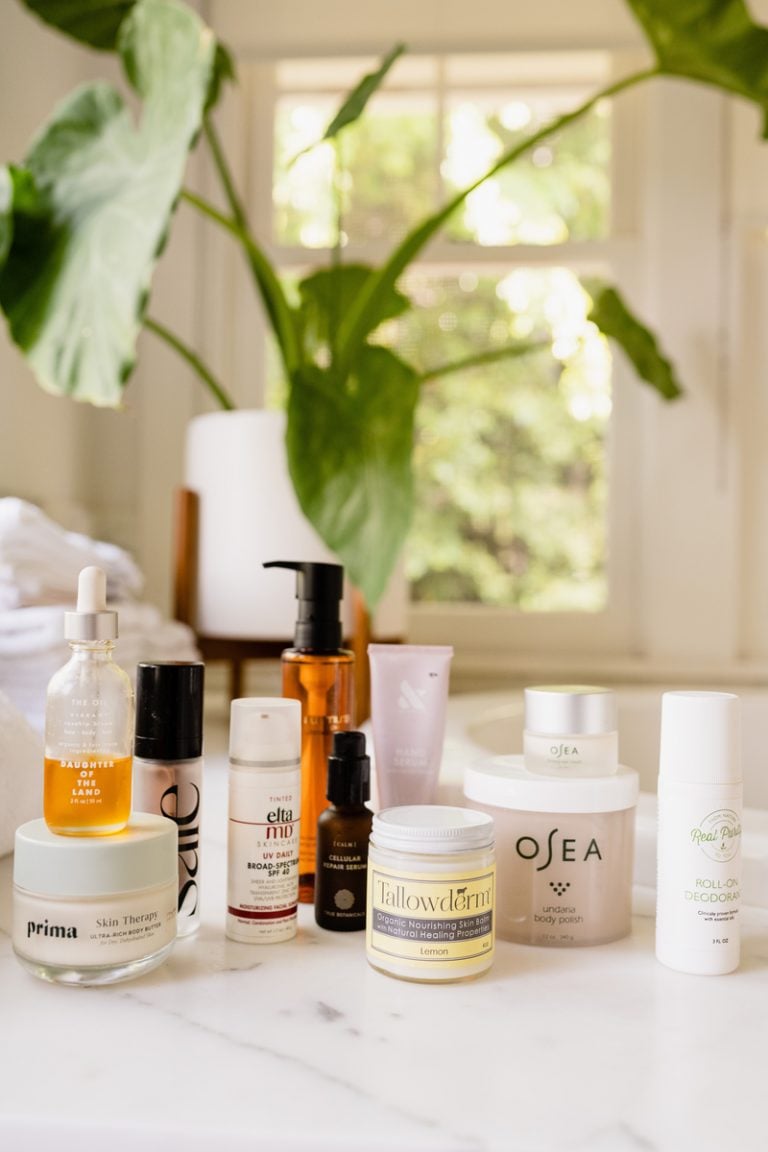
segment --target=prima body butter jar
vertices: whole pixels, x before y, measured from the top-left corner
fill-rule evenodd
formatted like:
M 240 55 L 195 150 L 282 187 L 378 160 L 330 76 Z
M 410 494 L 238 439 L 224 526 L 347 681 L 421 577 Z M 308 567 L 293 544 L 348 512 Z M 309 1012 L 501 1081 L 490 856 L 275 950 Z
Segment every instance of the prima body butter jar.
M 458 981 L 479 975 L 491 966 L 494 950 L 495 865 L 493 820 L 488 814 L 459 807 L 416 805 L 386 809 L 374 816 L 369 847 L 366 923 L 366 952 L 369 963 L 380 971 L 403 979 L 422 982 Z
M 496 910 L 497 935 L 503 939 L 526 944 L 565 947 L 596 945 L 619 939 L 630 932 L 635 812 L 639 788 L 638 773 L 621 765 L 613 776 L 548 778 L 528 771 L 522 756 L 500 756 L 481 762 L 465 771 L 464 791 L 468 805 L 494 818 L 498 874 Z
M 20 963 L 32 974 L 52 982 L 74 985 L 106 985 L 141 975 L 160 964 L 168 956 L 176 936 L 177 856 L 178 835 L 176 825 L 165 817 L 135 812 L 124 830 L 107 837 L 64 837 L 52 833 L 41 818 L 17 828 L 15 840 L 13 903 L 13 949 Z

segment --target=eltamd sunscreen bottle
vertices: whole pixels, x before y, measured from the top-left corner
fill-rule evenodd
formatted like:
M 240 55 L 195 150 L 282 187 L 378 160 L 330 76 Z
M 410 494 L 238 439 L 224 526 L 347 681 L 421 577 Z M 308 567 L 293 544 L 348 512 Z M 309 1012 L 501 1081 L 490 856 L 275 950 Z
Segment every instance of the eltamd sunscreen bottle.
M 269 943 L 287 940 L 296 934 L 299 870 L 299 828 L 301 793 L 301 706 L 298 701 L 278 698 L 246 698 L 231 702 L 226 936 L 244 943 Z
M 656 953 L 659 962 L 679 971 L 703 975 L 726 974 L 738 968 L 740 951 L 739 918 L 741 879 L 741 825 L 742 791 L 740 743 L 740 702 L 736 695 L 704 692 L 669 692 L 662 697 L 661 748 L 658 794 L 658 855 Z

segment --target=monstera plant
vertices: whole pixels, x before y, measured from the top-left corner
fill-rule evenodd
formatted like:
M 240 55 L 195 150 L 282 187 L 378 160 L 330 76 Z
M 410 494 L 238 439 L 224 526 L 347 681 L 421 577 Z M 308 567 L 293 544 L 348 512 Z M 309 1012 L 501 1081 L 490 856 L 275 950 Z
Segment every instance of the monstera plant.
M 768 30 L 753 23 L 742 0 L 628 0 L 656 55 L 653 67 L 627 75 L 521 141 L 499 158 L 488 172 L 411 230 L 379 267 L 344 264 L 340 247 L 329 264 L 303 279 L 293 304 L 251 228 L 215 128 L 214 110 L 234 72 L 230 55 L 192 9 L 174 0 L 24 0 L 46 22 L 93 48 L 119 54 L 127 83 L 141 102 L 137 119 L 115 87 L 101 82 L 80 88 L 54 110 L 21 162 L 0 168 L 0 304 L 13 337 L 42 388 L 99 405 L 118 406 L 135 362 L 137 337 L 143 326 L 174 347 L 209 387 L 221 407 L 233 407 L 227 392 L 199 356 L 147 312 L 151 281 L 179 200 L 184 199 L 240 245 L 276 340 L 288 388 L 287 451 L 291 475 L 300 504 L 322 538 L 343 562 L 371 608 L 379 601 L 407 532 L 413 504 L 412 454 L 415 411 L 424 379 L 407 361 L 375 338 L 382 324 L 414 306 L 399 286 L 399 278 L 475 187 L 606 98 L 662 75 L 683 77 L 737 93 L 768 111 Z M 668 400 L 681 393 L 673 368 L 614 287 L 591 284 L 591 321 L 623 347 L 641 378 Z M 397 47 L 350 93 L 322 138 L 333 142 L 360 115 L 403 49 Z M 198 141 L 208 149 L 228 207 L 225 212 L 183 188 L 187 157 Z M 430 371 L 430 377 L 505 356 L 524 356 L 541 345 L 524 341 Z

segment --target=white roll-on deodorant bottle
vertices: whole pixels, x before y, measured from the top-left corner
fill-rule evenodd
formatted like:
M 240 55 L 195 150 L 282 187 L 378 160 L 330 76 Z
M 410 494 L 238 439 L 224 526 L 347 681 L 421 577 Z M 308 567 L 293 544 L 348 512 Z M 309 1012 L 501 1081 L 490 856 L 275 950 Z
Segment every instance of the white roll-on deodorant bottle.
M 702 975 L 726 974 L 738 968 L 740 947 L 742 771 L 741 764 L 740 701 L 736 695 L 713 692 L 668 692 L 662 697 L 661 746 L 658 791 L 658 827 L 656 957 L 664 965 L 683 972 Z

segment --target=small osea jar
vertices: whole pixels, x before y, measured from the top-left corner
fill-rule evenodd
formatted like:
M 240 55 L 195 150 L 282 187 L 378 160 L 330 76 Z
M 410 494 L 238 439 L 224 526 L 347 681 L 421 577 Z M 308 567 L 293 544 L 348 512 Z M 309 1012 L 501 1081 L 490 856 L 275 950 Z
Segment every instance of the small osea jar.
M 52 833 L 41 818 L 18 828 L 15 839 L 13 906 L 13 949 L 19 961 L 32 974 L 52 982 L 73 985 L 105 985 L 136 977 L 156 967 L 168 956 L 176 936 L 177 856 L 177 826 L 165 817 L 135 812 L 125 830 L 107 837 L 64 837 Z
M 371 966 L 389 975 L 417 982 L 459 981 L 477 976 L 491 967 L 494 952 L 495 880 L 494 827 L 491 816 L 461 807 L 418 805 L 386 809 L 374 816 L 369 849 L 366 929 L 366 953 Z
M 524 722 L 523 745 L 526 766 L 530 771 L 558 778 L 567 775 L 582 777 L 611 775 L 618 769 L 618 741 L 616 695 L 613 691 L 602 687 L 579 685 L 530 686 L 524 690 Z
M 566 947 L 597 945 L 619 939 L 630 932 L 635 813 L 639 787 L 638 773 L 621 765 L 615 774 L 601 777 L 553 779 L 529 773 L 522 756 L 500 756 L 483 761 L 465 770 L 464 793 L 470 806 L 493 817 L 495 823 L 498 878 L 496 917 L 497 935 L 503 939 L 525 944 Z

